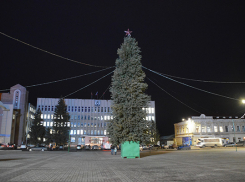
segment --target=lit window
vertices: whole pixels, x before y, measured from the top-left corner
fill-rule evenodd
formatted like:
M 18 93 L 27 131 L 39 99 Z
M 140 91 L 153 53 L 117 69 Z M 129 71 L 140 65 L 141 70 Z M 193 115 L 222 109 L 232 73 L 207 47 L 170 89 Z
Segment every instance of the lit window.
M 104 116 L 104 120 L 107 120 L 107 118 L 108 117 Z
M 216 126 L 214 126 L 214 132 L 218 132 L 218 127 Z
M 146 120 L 148 120 L 148 116 L 146 116 Z
M 75 142 L 75 137 L 71 137 L 71 142 Z
M 77 130 L 77 134 L 80 134 L 80 130 Z
M 43 122 L 43 126 L 46 126 L 46 122 Z
M 205 127 L 202 127 L 202 132 L 205 132 Z
M 81 134 L 83 134 L 83 130 L 79 130 L 81 131 Z
M 50 122 L 50 126 L 53 126 L 53 122 Z
M 106 135 L 106 130 L 104 130 L 104 135 Z
M 88 123 L 87 126 L 90 127 L 90 123 Z
M 71 130 L 70 133 L 70 135 L 73 135 L 73 130 Z
M 74 127 L 76 127 L 76 122 L 74 122 Z
M 219 128 L 220 132 L 223 132 L 223 127 L 221 125 Z
M 86 130 L 84 130 L 84 135 L 86 135 Z
M 154 113 L 155 112 L 153 107 L 152 109 L 152 113 Z
M 80 122 L 78 122 L 77 125 L 77 127 L 80 127 Z
M 76 130 L 74 130 L 74 135 L 76 135 Z
M 86 123 L 84 123 L 84 127 L 86 127 Z
M 71 127 L 73 127 L 73 122 L 71 122 Z
M 67 126 L 70 127 L 70 122 L 69 123 L 68 121 Z
M 94 130 L 94 135 L 96 135 L 96 130 Z
M 93 127 L 93 123 L 91 123 L 91 127 Z
M 207 127 L 207 132 L 211 132 L 210 127 Z
M 96 127 L 96 123 L 95 122 L 94 127 Z
M 100 130 L 98 130 L 98 135 L 100 135 Z
M 47 114 L 47 119 L 50 119 L 50 114 Z
M 47 122 L 47 126 L 49 126 L 49 122 Z
M 153 122 L 155 120 L 153 115 L 152 118 Z
M 111 119 L 113 119 L 113 116 L 111 116 Z
M 41 114 L 41 119 L 43 119 L 43 114 Z
M 91 130 L 91 135 L 93 135 L 93 130 Z

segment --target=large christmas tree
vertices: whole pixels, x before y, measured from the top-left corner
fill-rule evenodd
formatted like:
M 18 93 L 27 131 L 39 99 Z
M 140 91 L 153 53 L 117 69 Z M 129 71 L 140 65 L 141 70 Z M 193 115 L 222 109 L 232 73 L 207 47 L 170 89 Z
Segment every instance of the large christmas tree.
M 146 116 L 146 111 L 142 108 L 147 108 L 150 97 L 144 93 L 148 86 L 144 81 L 145 77 L 145 74 L 142 70 L 140 50 L 136 41 L 134 37 L 133 39 L 130 34 L 131 33 L 129 30 L 124 32 L 128 35 L 124 39 L 124 41 L 117 53 L 119 57 L 116 61 L 116 68 L 112 77 L 112 81 L 110 90 L 112 99 L 112 107 L 113 111 L 112 112 L 113 118 L 108 125 L 108 129 L 110 140 L 112 144 L 118 144 L 122 143 L 126 141 L 133 141 L 143 143 L 147 143 L 150 139 L 150 135 L 148 130 L 150 123 L 145 120 Z

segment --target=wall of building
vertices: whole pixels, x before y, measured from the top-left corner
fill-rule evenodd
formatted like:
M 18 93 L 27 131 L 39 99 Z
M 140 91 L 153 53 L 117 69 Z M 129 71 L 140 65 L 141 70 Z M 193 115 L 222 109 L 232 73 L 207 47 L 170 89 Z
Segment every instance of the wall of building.
M 1 101 L 0 103 L 0 143 L 6 143 L 4 144 L 10 143 L 11 133 L 12 121 L 13 109 L 13 105 L 11 104 L 3 104 Z
M 71 131 L 71 139 L 73 145 L 80 144 L 88 144 L 93 145 L 91 140 L 96 141 L 101 141 L 98 143 L 106 142 L 108 141 L 107 132 L 107 122 L 112 118 L 111 111 L 112 100 L 79 99 L 64 99 L 67 106 L 67 111 L 70 115 Z M 43 116 L 41 116 L 44 120 L 43 125 L 50 128 L 53 124 L 53 120 L 52 122 L 55 107 L 58 103 L 59 98 L 37 98 L 37 106 L 36 108 L 41 110 Z M 155 120 L 155 102 L 151 101 L 149 104 L 149 108 L 145 108 L 148 113 L 146 120 Z M 84 142 L 80 143 L 80 142 L 84 138 Z

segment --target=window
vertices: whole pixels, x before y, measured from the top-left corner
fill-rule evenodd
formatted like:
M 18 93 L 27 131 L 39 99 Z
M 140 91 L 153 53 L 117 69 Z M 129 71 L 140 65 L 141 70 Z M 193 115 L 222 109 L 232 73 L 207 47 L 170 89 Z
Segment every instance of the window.
M 84 135 L 86 135 L 86 130 L 84 130 Z
M 47 114 L 47 119 L 50 119 L 50 114 Z
M 152 116 L 152 120 L 154 121 L 154 116 Z
M 101 107 L 101 112 L 103 112 L 103 107 Z
M 81 123 L 81 127 L 83 127 L 83 123 Z
M 70 135 L 73 135 L 73 130 L 71 130 L 70 133 Z
M 84 117 L 85 121 L 87 118 L 86 114 Z
M 77 127 L 80 127 L 80 122 L 78 122 L 77 125 Z
M 54 106 L 51 106 L 51 111 L 54 111 Z
M 48 111 L 50 111 L 50 106 L 48 106 Z
M 100 107 L 98 107 L 98 112 L 100 112 Z
M 42 112 L 44 110 L 44 106 L 42 104 Z
M 47 106 L 45 106 L 45 111 L 47 111 Z
M 90 127 L 90 123 L 88 123 L 87 126 Z
M 97 107 L 94 108 L 95 114 L 97 111 Z
M 88 120 L 90 120 L 90 115 L 88 115 Z
M 243 125 L 242 127 L 242 131 L 245 131 L 245 129 Z
M 77 119 L 80 120 L 80 116 L 79 114 Z
M 72 105 L 71 110 L 72 113 L 74 108 L 74 107 Z
M 214 126 L 214 132 L 218 132 L 218 130 L 217 126 Z
M 104 123 L 104 127 L 106 127 L 106 123 Z
M 46 122 L 43 122 L 43 126 L 46 126 Z
M 225 126 L 225 132 L 228 132 L 228 126 Z
M 73 127 L 73 122 L 71 122 L 71 127 Z
M 103 120 L 103 116 L 101 116 L 100 119 Z
M 80 130 L 77 130 L 77 134 L 80 134 Z
M 91 116 L 91 120 L 93 120 L 93 116 Z
M 70 122 L 68 122 L 67 125 L 67 127 L 70 127 Z
M 211 132 L 211 131 L 210 127 L 207 127 L 207 132 Z
M 74 135 L 76 135 L 76 130 L 74 130 Z
M 96 135 L 96 130 L 94 130 L 94 135 Z
M 85 112 L 87 112 L 87 107 L 85 107 Z
M 100 135 L 100 130 L 98 130 L 98 135 Z
M 240 132 L 240 126 L 237 126 L 237 131 Z
M 104 120 L 106 120 L 106 116 L 104 116 Z
M 88 107 L 88 112 L 90 112 L 90 107 Z
M 219 128 L 220 132 L 223 132 L 223 127 L 221 125 Z
M 84 127 L 86 127 L 86 123 L 84 123 Z
M 106 130 L 104 130 L 104 135 L 106 135 Z
M 68 106 L 68 112 L 70 112 L 70 106 Z
M 81 134 L 83 134 L 83 130 L 79 130 L 81 131 Z
M 104 112 L 106 112 L 106 107 L 104 107 Z
M 205 127 L 202 127 L 202 132 L 205 132 Z
M 81 112 L 84 112 L 84 107 L 81 107 Z
M 110 112 L 110 108 L 109 106 L 107 112 Z
M 75 115 L 74 117 L 75 121 L 77 119 L 77 115 Z
M 93 123 L 91 123 L 91 127 L 93 127 Z
M 91 112 L 95 112 L 93 110 L 93 107 L 91 107 Z
M 154 108 L 152 108 L 152 113 L 154 113 Z
M 78 108 L 78 112 L 80 112 L 80 105 Z
M 75 142 L 75 137 L 71 137 L 71 142 Z
M 196 126 L 196 132 L 199 133 L 200 131 L 200 127 L 198 126 Z
M 53 122 L 50 122 L 50 126 L 53 126 Z
M 93 130 L 91 130 L 91 135 L 93 135 Z
M 77 106 L 75 106 L 75 112 L 77 112 Z
M 74 122 L 74 127 L 76 127 L 76 122 Z
M 74 118 L 74 116 L 72 114 L 70 118 L 72 121 Z
M 95 122 L 94 127 L 96 127 L 96 123 Z

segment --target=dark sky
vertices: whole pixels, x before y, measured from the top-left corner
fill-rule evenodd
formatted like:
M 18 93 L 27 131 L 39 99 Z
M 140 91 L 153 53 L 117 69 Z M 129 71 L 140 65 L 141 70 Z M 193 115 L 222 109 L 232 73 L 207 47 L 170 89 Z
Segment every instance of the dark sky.
M 245 58 L 245 26 L 244 5 L 243 1 L 80 1 L 37 1 L 2 1 L 0 8 L 1 32 L 25 42 L 58 55 L 81 62 L 101 66 L 114 66 L 117 55 L 117 50 L 123 41 L 125 35 L 124 31 L 129 29 L 133 31 L 132 36 L 137 40 L 142 52 L 142 65 L 155 71 L 174 76 L 191 79 L 227 82 L 245 82 L 244 74 Z M 174 133 L 174 123 L 180 122 L 182 118 L 197 116 L 201 113 L 212 116 L 240 116 L 245 112 L 245 108 L 237 99 L 245 98 L 245 83 L 238 84 L 197 82 L 173 78 L 186 84 L 211 92 L 233 98 L 230 99 L 199 91 L 169 80 L 144 69 L 146 76 L 152 80 L 171 95 L 179 100 L 174 99 L 148 80 L 146 79 L 149 87 L 147 92 L 156 103 L 156 113 L 157 127 L 162 135 L 169 135 Z M 103 68 L 87 66 L 56 57 L 30 47 L 0 34 L 0 40 L 1 44 L 0 55 L 1 64 L 0 68 L 1 78 L 0 90 L 9 88 L 18 83 L 25 86 L 52 81 L 88 73 L 102 69 Z M 29 102 L 36 105 L 37 97 L 57 98 L 71 93 L 102 77 L 114 69 L 110 69 L 88 76 L 52 84 L 28 88 L 29 92 Z M 106 90 L 111 81 L 111 75 L 72 95 L 68 98 L 90 99 L 90 93 L 99 91 L 99 97 Z M 110 94 L 107 90 L 104 99 L 110 99 Z

